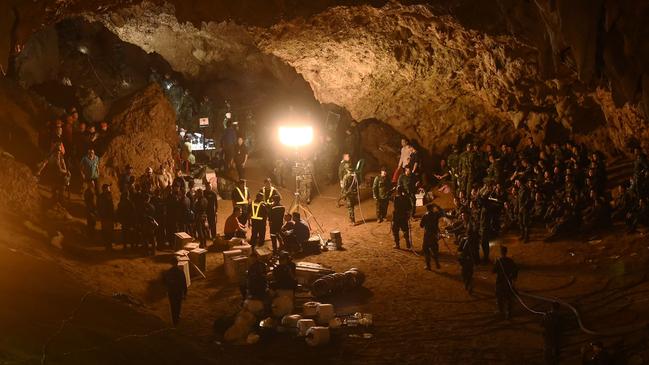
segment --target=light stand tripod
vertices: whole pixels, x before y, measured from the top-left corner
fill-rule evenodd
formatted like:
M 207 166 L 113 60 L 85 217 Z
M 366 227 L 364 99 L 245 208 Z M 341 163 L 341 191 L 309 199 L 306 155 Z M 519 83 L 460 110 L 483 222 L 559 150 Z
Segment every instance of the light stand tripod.
M 313 213 L 307 205 L 303 204 L 300 197 L 299 186 L 299 176 L 300 175 L 296 174 L 295 186 L 294 199 L 290 207 L 289 212 L 298 212 L 303 219 L 311 226 L 310 221 L 313 220 L 315 224 L 318 229 L 318 234 L 324 234 L 324 230 Z
M 322 241 L 322 235 L 325 233 L 323 228 L 313 213 L 307 205 L 303 203 L 299 193 L 300 182 L 300 178 L 311 174 L 311 179 L 315 181 L 312 171 L 299 171 L 300 165 L 300 155 L 299 150 L 296 146 L 295 151 L 295 184 L 294 199 L 289 210 L 291 212 L 298 212 L 311 229 L 311 221 L 312 219 L 318 229 L 318 234 Z

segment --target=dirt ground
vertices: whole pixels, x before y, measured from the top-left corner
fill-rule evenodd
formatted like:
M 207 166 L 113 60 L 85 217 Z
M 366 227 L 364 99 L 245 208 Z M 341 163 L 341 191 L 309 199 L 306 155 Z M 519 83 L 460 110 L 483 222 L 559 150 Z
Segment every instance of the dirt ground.
M 227 282 L 222 267 L 222 255 L 212 250 L 208 253 L 207 279 L 194 280 L 184 303 L 181 326 L 170 335 L 154 335 L 122 347 L 120 352 L 101 350 L 104 358 L 120 362 L 122 358 L 155 360 L 147 353 L 154 351 L 164 363 L 171 363 L 179 353 L 200 363 L 276 364 L 298 362 L 318 364 L 539 364 L 543 362 L 541 319 L 517 304 L 511 321 L 500 320 L 496 313 L 493 266 L 476 266 L 476 289 L 472 297 L 463 290 L 453 242 L 440 242 L 442 269 L 430 272 L 424 271 L 424 258 L 408 250 L 394 250 L 388 222 L 377 224 L 369 189 L 363 190 L 362 212 L 366 222 L 352 228 L 348 225 L 346 208 L 336 208 L 337 186 L 325 186 L 309 206 L 326 232 L 341 229 L 345 249 L 298 259 L 323 264 L 340 271 L 356 266 L 368 276 L 363 289 L 330 298 L 338 313 L 373 313 L 374 327 L 356 331 L 373 334 L 368 340 L 342 331 L 334 334 L 331 345 L 315 349 L 288 335 L 279 335 L 250 346 L 222 344 L 212 326 L 237 312 L 240 304 L 239 288 Z M 21 349 L 0 357 L 0 364 L 14 359 L 40 360 L 40 344 L 73 309 L 84 292 L 91 291 L 93 300 L 103 303 L 89 305 L 83 324 L 88 332 L 100 337 L 86 337 L 69 328 L 62 330 L 67 342 L 55 341 L 48 348 L 48 353 L 59 354 L 81 349 L 125 333 L 140 333 L 168 327 L 169 318 L 167 299 L 160 279 L 161 271 L 168 267 L 169 252 L 146 258 L 135 252 L 105 253 L 99 245 L 80 238 L 79 220 L 64 232 L 67 241 L 62 250 L 45 242 L 44 236 L 11 224 L 3 224 L 3 231 L 22 237 L 19 241 L 3 239 L 3 266 L 20 267 L 16 258 L 26 252 L 47 262 L 46 268 L 19 274 L 21 278 L 32 277 L 62 283 L 60 287 L 41 284 L 35 288 L 47 287 L 25 297 L 31 281 L 1 281 L 3 292 L 16 291 L 24 295 L 7 295 L 8 311 L 0 310 L 0 328 L 12 328 L 6 342 L 0 341 L 0 355 L 5 348 Z M 648 319 L 649 285 L 646 281 L 649 247 L 643 233 L 627 236 L 621 227 L 616 227 L 595 241 L 587 242 L 575 239 L 543 244 L 541 227 L 533 230 L 532 241 L 524 245 L 511 233 L 495 243 L 491 253 L 494 259 L 499 244 L 506 244 L 521 270 L 517 286 L 520 291 L 567 300 L 580 310 L 584 327 L 597 332 L 607 332 L 614 328 L 645 323 Z M 579 363 L 581 345 L 595 338 L 600 339 L 619 357 L 649 360 L 647 329 L 622 335 L 599 336 L 582 333 L 568 310 L 561 308 L 566 320 L 561 363 Z M 99 352 L 92 350 L 77 359 L 60 355 L 56 363 L 72 363 L 99 358 Z M 263 176 L 251 160 L 249 184 L 253 191 L 260 187 Z M 219 201 L 219 230 L 231 208 L 230 201 Z M 415 248 L 420 250 L 422 235 L 416 219 L 412 224 Z M 136 301 L 128 305 L 109 298 L 115 292 L 127 294 Z M 526 304 L 538 312 L 549 309 L 549 303 L 525 299 Z M 20 326 L 17 318 L 31 318 L 40 325 Z M 80 201 L 75 197 L 71 214 L 80 217 Z M 441 206 L 449 206 L 449 196 L 440 196 L 437 200 Z M 291 190 L 281 190 L 287 206 L 292 195 Z M 37 258 L 24 265 L 42 266 Z M 30 316 L 43 310 L 43 319 Z M 21 303 L 40 303 L 34 309 Z M 61 272 L 61 279 L 49 272 Z M 179 351 L 164 351 L 171 346 Z

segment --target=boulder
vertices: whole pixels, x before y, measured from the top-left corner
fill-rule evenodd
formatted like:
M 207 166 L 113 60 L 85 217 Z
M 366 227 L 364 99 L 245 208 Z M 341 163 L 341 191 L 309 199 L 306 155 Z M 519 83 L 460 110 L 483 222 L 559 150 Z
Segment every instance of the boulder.
M 114 133 L 118 135 L 144 133 L 157 138 L 168 143 L 171 147 L 177 143 L 176 124 L 176 115 L 171 105 L 158 84 L 153 83 L 134 95 L 124 100 L 116 102 L 111 112 L 111 127 Z
M 145 169 L 150 166 L 154 169 L 166 162 L 173 163 L 171 146 L 165 141 L 153 136 L 151 133 L 143 133 L 138 133 L 122 135 L 116 137 L 111 140 L 106 151 L 100 159 L 100 163 L 99 170 L 103 180 L 99 183 L 112 183 L 114 192 L 118 191 L 117 183 L 119 175 L 127 165 L 131 165 L 136 176 L 143 174 Z

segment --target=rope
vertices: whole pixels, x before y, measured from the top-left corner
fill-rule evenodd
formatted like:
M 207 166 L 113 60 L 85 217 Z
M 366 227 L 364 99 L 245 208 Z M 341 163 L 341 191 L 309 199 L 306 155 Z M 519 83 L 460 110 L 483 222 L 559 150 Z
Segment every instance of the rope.
M 532 309 L 528 306 L 526 304 L 518 294 L 516 290 L 514 288 L 505 270 L 501 260 L 499 259 L 498 258 L 498 262 L 505 278 L 511 291 L 524 308 L 533 314 L 539 315 L 543 315 L 546 313 L 538 311 Z

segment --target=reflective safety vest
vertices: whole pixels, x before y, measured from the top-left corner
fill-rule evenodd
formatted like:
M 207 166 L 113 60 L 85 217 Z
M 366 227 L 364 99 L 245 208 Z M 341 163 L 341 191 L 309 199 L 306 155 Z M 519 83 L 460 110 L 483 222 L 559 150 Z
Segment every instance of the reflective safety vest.
M 253 201 L 252 206 L 252 212 L 251 219 L 258 220 L 263 220 L 264 218 L 259 215 L 260 209 L 263 204 L 264 203 L 254 203 Z
M 244 197 L 242 201 L 237 201 L 236 204 L 239 205 L 248 205 L 249 201 L 248 200 L 248 188 L 246 187 L 245 186 L 243 194 L 242 192 L 237 186 L 236 189 L 238 192 L 240 197 Z
M 265 201 L 268 204 L 273 204 L 273 193 L 275 192 L 275 188 L 271 186 L 270 189 L 270 191 L 267 197 L 266 196 L 266 189 L 265 185 L 262 189 L 264 197 L 266 198 Z

